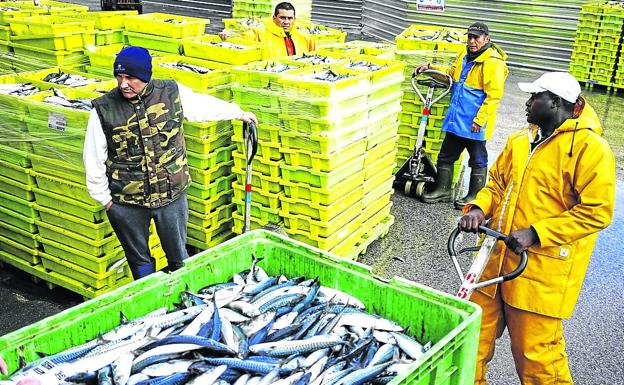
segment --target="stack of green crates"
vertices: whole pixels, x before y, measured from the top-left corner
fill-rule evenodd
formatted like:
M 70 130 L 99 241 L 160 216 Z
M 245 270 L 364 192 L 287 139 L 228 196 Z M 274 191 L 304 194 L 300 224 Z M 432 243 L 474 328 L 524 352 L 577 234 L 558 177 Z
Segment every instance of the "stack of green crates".
M 189 170 L 192 181 L 187 193 L 189 209 L 188 236 L 187 243 L 194 247 L 204 250 L 222 242 L 232 237 L 232 213 L 234 209 L 232 202 L 232 183 L 234 179 L 232 172 L 232 152 L 235 146 L 231 144 L 232 126 L 229 121 L 194 123 L 184 120 L 184 133 L 186 142 Z
M 598 41 L 599 32 L 602 16 L 602 8 L 599 4 L 593 3 L 588 3 L 583 6 L 579 16 L 579 22 L 577 28 L 575 41 L 571 58 L 569 70 L 572 75 L 582 82 L 587 82 L 591 71 L 596 45 Z
M 276 5 L 282 1 L 280 0 L 234 0 L 233 3 L 232 14 L 234 18 L 245 18 L 249 17 L 262 18 L 272 17 Z M 310 20 L 312 11 L 312 0 L 291 0 L 290 2 L 296 10 L 296 15 L 298 19 L 305 20 Z
M 208 19 L 204 19 L 163 13 L 149 13 L 144 15 L 126 16 L 124 19 L 125 30 L 124 35 L 128 44 L 134 46 L 140 46 L 145 48 L 177 54 L 182 53 L 183 42 L 189 39 L 195 38 L 203 35 L 205 31 L 206 26 L 210 23 Z
M 18 18 L 9 19 L 11 34 L 11 46 L 16 55 L 30 59 L 34 59 L 45 65 L 52 66 L 62 65 L 66 66 L 83 64 L 86 60 L 84 53 L 85 47 L 95 44 L 95 22 L 51 14 Z
M 621 4 L 614 5 L 608 4 L 603 5 L 603 12 L 598 34 L 595 52 L 592 64 L 589 78 L 591 83 L 609 86 L 611 85 L 616 68 L 616 60 L 620 47 L 622 35 L 622 28 L 624 21 L 624 10 Z
M 284 188 L 280 213 L 283 218 L 286 233 L 293 238 L 341 256 L 355 258 L 359 253 L 354 252 L 355 246 L 361 239 L 369 218 L 365 218 L 364 197 L 366 193 L 365 180 L 372 168 L 383 169 L 383 162 L 372 162 L 366 165 L 368 132 L 376 134 L 396 122 L 400 94 L 387 94 L 382 80 L 382 88 L 374 89 L 370 83 L 375 73 L 366 70 L 347 68 L 351 62 L 342 61 L 332 66 L 313 66 L 294 71 L 278 79 L 283 87 L 280 97 L 282 127 L 279 134 L 284 161 L 281 166 L 281 183 Z M 323 80 L 334 75 L 341 76 L 336 81 Z M 390 159 L 390 178 L 394 153 L 387 154 Z M 388 123 L 387 116 L 394 112 L 393 122 Z M 394 110 L 390 105 L 394 96 L 396 104 Z M 369 177 L 368 184 L 374 189 Z
M 252 163 L 252 203 L 250 216 L 252 229 L 264 227 L 270 224 L 278 226 L 283 226 L 283 220 L 280 215 L 281 199 L 284 195 L 282 186 L 279 182 L 282 178 L 281 167 L 285 159 L 280 151 L 281 144 L 279 134 L 281 130 L 280 124 L 281 102 L 280 98 L 282 86 L 278 79 L 285 74 L 299 69 L 303 65 L 285 64 L 280 61 L 269 60 L 234 68 L 234 84 L 232 88 L 234 100 L 242 109 L 254 112 L 259 119 L 258 132 L 258 150 Z M 246 174 L 247 163 L 245 141 L 242 122 L 234 122 L 234 135 L 232 139 L 236 146 L 234 154 L 234 167 L 233 171 L 236 175 L 236 180 L 233 185 L 236 208 L 234 215 L 234 231 L 238 234 L 243 232 Z
M 123 33 L 125 29 L 124 23 L 125 17 L 137 15 L 137 11 L 97 11 L 85 13 L 84 18 L 95 21 L 95 45 L 99 46 L 106 45 L 124 43 L 124 38 Z

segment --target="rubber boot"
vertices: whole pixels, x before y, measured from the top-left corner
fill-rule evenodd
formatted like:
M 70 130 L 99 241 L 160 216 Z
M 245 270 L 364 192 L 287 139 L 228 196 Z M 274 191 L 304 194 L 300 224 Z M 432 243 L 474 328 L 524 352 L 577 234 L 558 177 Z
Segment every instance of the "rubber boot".
M 454 204 L 455 208 L 461 210 L 467 204 L 471 201 L 475 199 L 478 192 L 485 186 L 487 174 L 487 168 L 473 168 L 471 169 L 471 173 L 469 185 L 469 189 L 467 195 L 462 198 L 455 201 Z
M 155 261 L 150 263 L 141 265 L 131 266 L 131 269 L 134 280 L 138 280 L 139 279 L 147 276 L 155 272 Z
M 437 163 L 437 178 L 435 182 L 435 186 L 432 191 L 424 193 L 421 200 L 426 203 L 449 202 L 451 201 L 451 188 L 453 176 L 453 165 L 445 163 Z

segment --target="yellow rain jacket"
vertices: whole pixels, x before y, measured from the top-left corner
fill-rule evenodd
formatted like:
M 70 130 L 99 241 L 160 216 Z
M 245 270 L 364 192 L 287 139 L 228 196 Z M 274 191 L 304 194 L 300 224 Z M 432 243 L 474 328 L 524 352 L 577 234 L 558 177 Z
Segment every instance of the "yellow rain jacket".
M 516 308 L 556 318 L 570 318 L 578 298 L 598 233 L 610 224 L 613 215 L 615 194 L 615 163 L 613 154 L 607 142 L 600 135 L 602 129 L 595 111 L 587 104 L 579 118 L 567 120 L 531 152 L 530 143 L 537 130 L 533 127 L 510 136 L 505 147 L 490 170 L 488 183 L 471 203 L 464 208 L 465 214 L 475 205 L 481 208 L 487 218 L 491 218 L 490 227 L 507 234 L 513 231 L 533 227 L 539 236 L 539 246 L 530 247 L 527 269 L 517 278 L 499 285 L 483 288 L 482 292 L 494 298 L 495 290 L 500 289 L 504 302 Z M 482 276 L 482 281 L 510 272 L 518 265 L 519 257 L 499 241 Z
M 241 38 L 251 40 L 262 43 L 266 45 L 266 59 L 276 59 L 287 56 L 287 52 L 285 40 L 286 35 L 283 29 L 275 24 L 271 18 L 265 22 L 266 28 L 252 28 L 241 35 Z M 291 37 L 293 41 L 297 55 L 304 53 L 311 52 L 316 49 L 315 42 L 308 34 L 298 29 L 296 23 L 291 27 Z
M 509 72 L 505 63 L 508 55 L 493 42 L 491 46 L 471 62 L 467 62 L 467 50 L 462 51 L 456 58 L 449 71 L 449 75 L 453 78 L 454 82 L 450 105 L 444 123 L 443 130 L 465 138 L 476 140 L 487 140 L 492 136 L 496 119 L 496 111 L 503 95 L 505 81 Z M 471 128 L 473 121 L 483 128 L 480 133 L 472 133 Z

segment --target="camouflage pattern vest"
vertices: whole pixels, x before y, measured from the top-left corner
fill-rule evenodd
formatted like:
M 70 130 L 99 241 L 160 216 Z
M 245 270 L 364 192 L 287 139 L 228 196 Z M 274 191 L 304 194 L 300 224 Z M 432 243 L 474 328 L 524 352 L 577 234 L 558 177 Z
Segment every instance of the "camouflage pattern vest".
M 190 182 L 182 125 L 183 115 L 177 84 L 173 81 L 153 80 L 148 84 L 140 97 L 131 100 L 124 98 L 117 88 L 92 102 L 99 116 L 108 145 L 108 158 L 106 162 L 107 175 L 112 196 L 113 202 L 156 208 L 164 206 L 176 199 L 188 186 Z

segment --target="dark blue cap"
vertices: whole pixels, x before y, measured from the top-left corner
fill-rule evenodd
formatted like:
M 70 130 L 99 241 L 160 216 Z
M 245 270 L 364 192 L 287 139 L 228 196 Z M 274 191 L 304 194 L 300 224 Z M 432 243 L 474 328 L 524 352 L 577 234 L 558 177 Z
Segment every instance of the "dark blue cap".
M 114 74 L 115 76 L 120 73 L 135 77 L 147 83 L 151 80 L 152 72 L 152 59 L 147 49 L 141 47 L 129 46 L 121 50 L 116 57 L 114 64 Z

